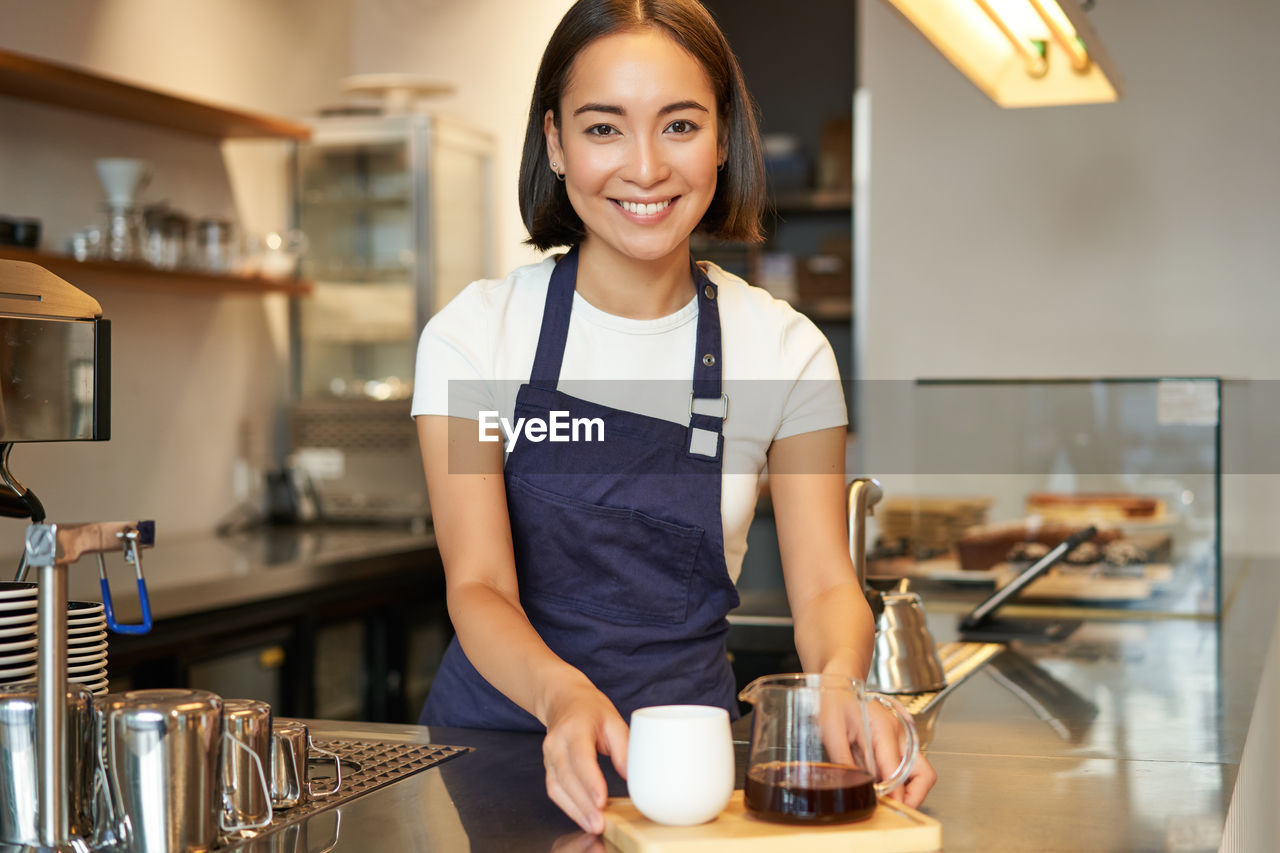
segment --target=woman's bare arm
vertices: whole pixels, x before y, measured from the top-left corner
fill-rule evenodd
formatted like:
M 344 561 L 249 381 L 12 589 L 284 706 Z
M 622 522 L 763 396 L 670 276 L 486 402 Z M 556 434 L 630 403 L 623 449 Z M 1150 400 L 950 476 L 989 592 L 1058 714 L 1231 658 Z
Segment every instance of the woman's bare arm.
M 773 442 L 769 454 L 769 481 L 789 603 L 793 617 L 796 647 L 805 671 L 839 674 L 865 680 L 870 666 L 874 640 L 874 622 L 862 588 L 858 585 L 848 546 L 844 461 L 846 434 L 842 427 L 793 436 Z M 892 715 L 875 702 L 867 705 L 874 754 L 882 777 L 892 772 L 900 760 L 899 727 Z M 919 755 L 905 784 L 891 793 L 913 807 L 920 804 L 938 777 L 923 754 Z
M 419 416 L 416 420 L 431 504 L 434 529 L 445 570 L 448 610 L 459 641 L 470 662 L 487 681 L 548 727 L 544 747 L 548 794 L 572 818 L 589 832 L 603 830 L 602 808 L 608 792 L 597 762 L 597 752 L 610 754 L 619 773 L 625 775 L 627 728 L 611 702 L 577 669 L 558 657 L 537 634 L 520 605 L 503 473 L 502 444 L 479 441 L 476 421 L 438 416 Z
M 805 672 L 836 672 L 864 680 L 869 668 L 875 627 L 863 591 L 859 588 L 848 550 L 844 462 L 846 432 L 841 428 L 831 428 L 774 441 L 768 455 L 769 482 L 788 597 L 795 625 L 795 641 Z

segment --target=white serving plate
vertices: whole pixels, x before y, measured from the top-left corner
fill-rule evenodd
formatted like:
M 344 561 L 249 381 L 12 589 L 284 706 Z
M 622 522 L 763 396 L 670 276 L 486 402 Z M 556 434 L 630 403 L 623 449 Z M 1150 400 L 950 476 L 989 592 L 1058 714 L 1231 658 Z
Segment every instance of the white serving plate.
M 23 584 L 19 586 L 14 585 L 13 588 L 6 588 L 0 587 L 0 601 L 30 600 L 34 601 L 38 600 L 38 586 L 34 584 Z M 10 584 L 6 584 L 2 586 L 10 586 Z
M 80 655 L 68 656 L 67 661 L 68 666 L 74 666 L 97 665 L 104 663 L 107 659 L 107 652 L 104 650 L 97 653 L 86 655 Z
M 87 663 L 100 663 L 106 660 L 106 648 L 96 652 L 70 653 L 67 657 L 67 666 L 83 666 Z
M 4 643 L 0 643 L 0 658 L 11 653 L 37 648 L 37 640 L 33 635 L 29 639 L 25 638 L 20 640 Z
M 72 647 L 68 646 L 68 653 L 72 653 L 78 655 L 82 655 L 104 653 L 108 647 L 108 642 L 104 640 L 90 645 L 83 645 Z
M 105 657 L 102 660 L 88 664 L 73 666 L 68 664 L 67 671 L 69 677 L 80 676 L 93 676 L 98 677 L 106 674 L 107 664 Z
M 38 611 L 38 601 L 33 598 L 28 600 L 12 600 L 0 601 L 0 612 L 13 613 L 31 612 L 34 613 Z
M 69 676 L 67 680 L 71 683 L 82 684 L 92 691 L 99 689 L 97 685 L 105 685 L 107 681 L 106 667 L 103 667 L 100 671 L 89 674 L 77 675 Z
M 21 667 L 0 669 L 0 683 L 6 683 L 23 680 L 27 680 L 27 677 L 35 673 L 38 667 L 35 663 L 30 665 Z
M 38 652 L 34 650 L 27 652 L 17 652 L 9 654 L 0 655 L 0 668 L 13 667 L 33 661 L 37 660 L 38 656 Z

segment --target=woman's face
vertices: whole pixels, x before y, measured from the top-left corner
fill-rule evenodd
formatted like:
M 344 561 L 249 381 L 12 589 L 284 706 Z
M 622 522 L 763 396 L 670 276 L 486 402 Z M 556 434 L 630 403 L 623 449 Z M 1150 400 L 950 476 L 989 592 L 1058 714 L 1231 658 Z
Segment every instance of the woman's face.
M 556 128 L 549 110 L 544 122 L 549 158 L 564 175 L 568 198 L 588 232 L 583 248 L 608 251 L 626 259 L 652 261 L 688 254 L 688 238 L 704 215 L 716 190 L 717 167 L 723 158 L 716 101 L 709 77 L 697 61 L 668 36 L 652 28 L 600 37 L 581 51 L 572 65 L 561 101 L 561 126 Z

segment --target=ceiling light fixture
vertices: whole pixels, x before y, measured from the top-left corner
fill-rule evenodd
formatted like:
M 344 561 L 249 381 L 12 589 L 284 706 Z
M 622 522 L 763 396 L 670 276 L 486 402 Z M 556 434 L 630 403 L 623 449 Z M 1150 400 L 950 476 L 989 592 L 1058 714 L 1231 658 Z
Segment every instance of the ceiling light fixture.
M 986 95 L 1003 108 L 1113 102 L 1121 96 L 1121 83 L 1117 73 L 1077 0 L 884 0 L 917 29 Z

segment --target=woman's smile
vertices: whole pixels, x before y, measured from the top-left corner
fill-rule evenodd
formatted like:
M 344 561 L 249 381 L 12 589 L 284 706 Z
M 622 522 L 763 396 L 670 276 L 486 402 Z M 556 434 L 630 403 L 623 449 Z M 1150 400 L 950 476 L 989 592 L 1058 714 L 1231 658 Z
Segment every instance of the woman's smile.
M 655 222 L 661 219 L 679 198 L 668 198 L 658 201 L 631 201 L 614 199 L 615 203 L 627 214 L 637 222 Z

